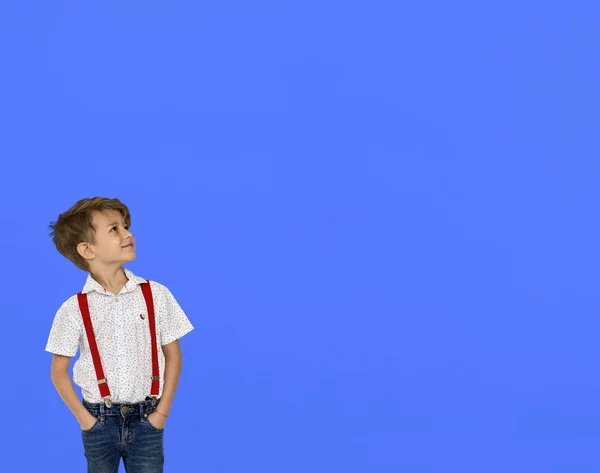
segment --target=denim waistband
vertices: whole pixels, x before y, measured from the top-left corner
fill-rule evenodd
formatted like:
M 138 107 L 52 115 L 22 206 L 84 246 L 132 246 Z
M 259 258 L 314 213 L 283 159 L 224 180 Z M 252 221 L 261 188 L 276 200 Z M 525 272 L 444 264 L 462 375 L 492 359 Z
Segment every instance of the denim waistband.
M 91 403 L 83 399 L 82 403 L 91 414 L 95 416 L 115 416 L 138 415 L 140 416 L 151 413 L 157 406 L 160 399 L 157 399 L 155 405 L 152 405 L 152 398 L 147 397 L 145 401 L 134 403 L 129 403 L 125 402 L 119 403 L 113 402 L 110 408 L 106 406 L 104 402 L 98 403 Z

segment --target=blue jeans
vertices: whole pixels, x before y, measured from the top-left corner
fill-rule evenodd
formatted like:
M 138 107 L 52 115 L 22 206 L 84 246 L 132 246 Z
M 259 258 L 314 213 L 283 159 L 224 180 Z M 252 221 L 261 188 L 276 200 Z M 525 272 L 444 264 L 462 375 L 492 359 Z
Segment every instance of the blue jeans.
M 88 430 L 81 430 L 85 456 L 87 460 L 87 473 L 118 473 L 121 457 L 127 473 L 163 473 L 164 461 L 163 439 L 164 435 L 164 429 L 158 429 L 148 422 L 147 416 L 156 409 L 158 402 L 153 407 L 149 397 L 145 401 L 138 403 L 113 403 L 111 408 L 107 408 L 104 403 L 89 403 L 85 400 L 81 401 L 90 414 L 97 417 L 96 423 Z

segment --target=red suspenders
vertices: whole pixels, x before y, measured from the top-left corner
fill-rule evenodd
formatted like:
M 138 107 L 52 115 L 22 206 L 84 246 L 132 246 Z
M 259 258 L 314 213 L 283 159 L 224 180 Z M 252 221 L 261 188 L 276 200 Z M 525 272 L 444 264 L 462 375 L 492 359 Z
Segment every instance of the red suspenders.
M 100 394 L 104 401 L 107 407 L 111 407 L 110 396 L 110 391 L 103 370 L 95 338 L 89 311 L 89 307 L 86 293 L 78 293 L 77 297 L 87 337 L 99 387 Z M 154 307 L 151 289 L 149 280 L 147 282 L 140 284 L 148 311 L 148 319 L 151 338 L 152 374 L 151 390 L 152 404 L 155 405 L 159 392 L 160 383 L 157 346 Z

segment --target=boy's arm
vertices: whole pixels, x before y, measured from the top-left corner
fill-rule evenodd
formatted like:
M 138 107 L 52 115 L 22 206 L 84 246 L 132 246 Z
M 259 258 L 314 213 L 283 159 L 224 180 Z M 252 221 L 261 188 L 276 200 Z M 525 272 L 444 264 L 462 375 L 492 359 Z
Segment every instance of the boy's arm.
M 182 359 L 179 339 L 194 328 L 181 307 L 173 295 L 167 287 L 162 285 L 158 285 L 158 289 L 162 290 L 164 303 L 162 310 L 158 312 L 158 319 L 159 323 L 161 347 L 165 358 L 165 367 L 163 391 L 159 403 L 159 412 L 168 415 L 171 408 L 172 403 L 177 387 L 182 365 Z
M 80 425 L 85 424 L 89 424 L 89 417 L 93 417 L 84 406 L 78 396 L 71 381 L 68 371 L 70 361 L 70 357 L 56 354 L 53 354 L 51 369 L 51 378 L 54 385 L 60 396 L 76 418 Z
M 164 377 L 165 377 L 162 394 L 157 409 L 160 405 L 160 412 L 168 416 L 169 414 L 179 379 L 182 365 L 182 359 L 179 341 L 178 339 L 166 345 L 162 345 L 162 349 L 165 357 L 165 370 Z

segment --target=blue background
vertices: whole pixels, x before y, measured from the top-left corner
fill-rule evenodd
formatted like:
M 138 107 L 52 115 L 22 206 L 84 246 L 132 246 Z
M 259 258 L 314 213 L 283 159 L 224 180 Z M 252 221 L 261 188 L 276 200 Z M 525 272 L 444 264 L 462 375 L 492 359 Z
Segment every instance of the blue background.
M 127 266 L 137 274 L 167 284 L 196 328 L 181 340 L 184 367 L 165 434 L 166 472 L 550 473 L 599 472 L 600 412 L 598 288 L 599 79 L 597 11 L 590 2 L 308 2 L 133 2 L 13 1 L 0 4 L 0 194 L 2 262 L 2 361 L 0 438 L 3 454 L 0 472 L 83 472 L 85 463 L 78 424 L 56 392 L 50 378 L 51 355 L 44 349 L 56 309 L 83 287 L 86 275 L 55 251 L 47 225 L 82 197 L 118 197 L 130 207 L 138 258 Z

